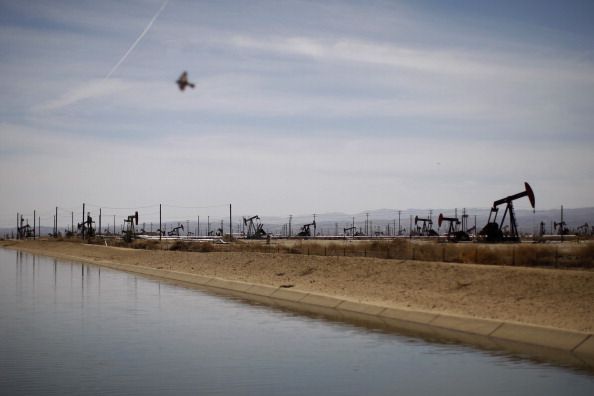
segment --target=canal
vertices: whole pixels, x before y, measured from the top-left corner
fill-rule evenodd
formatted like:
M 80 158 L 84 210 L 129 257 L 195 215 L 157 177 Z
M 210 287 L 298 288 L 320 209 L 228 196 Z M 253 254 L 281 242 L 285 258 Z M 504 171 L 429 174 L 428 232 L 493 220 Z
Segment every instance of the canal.
M 517 358 L 505 354 L 477 350 L 463 345 L 431 343 L 422 339 L 293 313 L 156 280 L 86 264 L 68 262 L 0 248 L 0 394 L 21 395 L 77 395 L 81 394 L 196 395 L 449 395 L 594 395 L 594 377 L 592 373 Z

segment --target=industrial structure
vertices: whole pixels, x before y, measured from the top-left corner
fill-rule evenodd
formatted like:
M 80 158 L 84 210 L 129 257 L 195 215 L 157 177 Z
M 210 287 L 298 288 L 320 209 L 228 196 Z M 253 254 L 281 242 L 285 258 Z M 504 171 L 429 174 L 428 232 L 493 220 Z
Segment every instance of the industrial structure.
M 260 219 L 258 215 L 247 218 L 243 217 L 243 223 L 246 228 L 247 226 L 247 230 L 246 239 L 260 239 L 265 238 L 268 234 L 264 231 L 263 226 L 259 221 Z M 254 221 L 258 221 L 257 223 Z
M 259 215 L 233 218 L 229 204 L 229 222 L 223 222 L 224 217 L 218 214 L 213 228 L 213 216 L 205 216 L 207 227 L 200 228 L 201 217 L 195 213 L 187 215 L 179 211 L 175 216 L 177 227 L 162 222 L 161 204 L 158 205 L 159 213 L 157 227 L 153 227 L 154 223 L 142 223 L 139 228 L 139 212 L 129 215 L 128 208 L 107 208 L 114 210 L 126 210 L 126 216 L 116 212 L 106 215 L 97 204 L 97 212 L 86 211 L 84 202 L 82 223 L 75 223 L 74 210 L 56 207 L 53 217 L 53 230 L 48 225 L 47 214 L 38 217 L 33 210 L 33 226 L 29 225 L 27 216 L 17 212 L 16 226 L 8 230 L 17 238 L 34 238 L 42 234 L 41 221 L 45 222 L 43 232 L 53 237 L 81 237 L 85 239 L 97 236 L 104 238 L 121 238 L 129 242 L 135 238 L 184 239 L 200 241 L 247 239 L 308 238 L 312 237 L 366 239 L 411 238 L 420 237 L 452 242 L 474 241 L 479 242 L 520 242 L 520 233 L 515 208 L 516 200 L 527 197 L 532 209 L 532 216 L 525 209 L 518 213 L 524 235 L 530 235 L 541 242 L 571 239 L 578 235 L 582 238 L 594 234 L 592 226 L 594 215 L 585 217 L 572 210 L 565 220 L 562 206 L 560 221 L 552 210 L 542 211 L 535 217 L 535 195 L 529 183 L 524 183 L 524 191 L 494 201 L 489 210 L 477 209 L 473 211 L 474 226 L 469 227 L 469 216 L 464 208 L 460 216 L 456 208 L 452 216 L 442 212 L 435 220 L 439 228 L 433 229 L 432 210 L 427 217 L 420 210 L 412 209 L 405 214 L 410 222 L 406 228 L 401 227 L 401 211 L 386 209 L 378 211 L 370 218 L 370 212 L 353 216 L 339 213 L 314 214 L 311 223 L 305 215 L 298 220 L 299 231 L 295 233 L 290 226 L 295 224 L 295 216 L 289 214 L 287 223 L 280 216 L 267 222 L 266 231 Z M 58 231 L 58 213 L 63 217 L 60 226 L 64 225 L 64 217 L 68 215 L 68 226 L 63 233 Z M 120 232 L 116 232 L 116 220 L 118 216 L 123 222 Z M 525 224 L 532 217 L 531 230 Z M 92 214 L 97 213 L 97 229 Z M 477 218 L 485 226 L 478 227 Z M 193 208 L 171 206 L 177 209 Z M 348 223 L 343 217 L 349 216 Z M 554 233 L 562 237 L 556 239 Z M 106 216 L 110 225 L 106 225 Z M 149 215 L 158 213 L 154 210 Z M 194 221 L 186 220 L 193 217 Z M 223 228 L 229 224 L 228 229 Z
M 438 219 L 438 227 L 442 227 L 441 226 L 443 222 L 448 222 L 448 227 L 447 236 L 448 240 L 453 242 L 466 241 L 470 240 L 468 233 L 464 229 L 460 229 L 461 221 L 456 217 L 445 217 L 441 212 Z
M 124 221 L 123 239 L 128 242 L 129 242 L 136 238 L 136 229 L 135 225 L 138 225 L 138 211 L 136 211 L 134 215 L 129 215 Z
M 83 238 L 91 238 L 95 236 L 95 228 L 93 225 L 95 222 L 91 216 L 89 211 L 88 213 L 87 211 L 87 217 L 85 221 L 81 223 L 78 223 L 78 230 L 80 231 Z
M 416 230 L 415 233 L 418 236 L 438 236 L 438 233 L 434 230 L 432 228 L 433 223 L 431 218 L 422 218 L 415 216 L 414 222 Z M 423 225 L 419 225 L 420 222 Z
M 520 239 L 513 205 L 513 201 L 524 197 L 528 197 L 532 208 L 535 209 L 535 197 L 533 191 L 528 183 L 525 181 L 525 191 L 494 201 L 493 205 L 490 211 L 488 222 L 479 234 L 488 242 L 518 242 Z M 505 203 L 505 209 L 500 223 L 497 223 L 497 218 L 499 207 Z M 504 231 L 504 225 L 507 215 L 509 215 L 509 227 L 505 233 Z
M 315 219 L 312 223 L 306 224 L 302 226 L 300 231 L 297 235 L 297 236 L 304 237 L 308 237 L 312 236 L 311 229 L 309 228 L 313 226 L 314 231 L 313 232 L 314 237 L 316 234 L 316 223 Z

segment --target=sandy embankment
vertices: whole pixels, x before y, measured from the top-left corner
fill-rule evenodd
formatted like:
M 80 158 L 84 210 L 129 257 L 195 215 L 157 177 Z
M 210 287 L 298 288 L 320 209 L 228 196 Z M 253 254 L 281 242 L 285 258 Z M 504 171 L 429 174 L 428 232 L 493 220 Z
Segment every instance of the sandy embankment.
M 511 321 L 592 333 L 594 329 L 594 271 L 487 266 L 481 265 L 389 260 L 369 258 L 308 256 L 286 254 L 242 253 L 205 253 L 126 249 L 76 243 L 47 241 L 30 241 L 16 242 L 5 241 L 0 245 L 51 256 L 75 258 L 100 264 L 104 261 L 162 269 L 279 287 L 285 285 L 303 291 L 339 297 L 344 299 L 396 308 L 404 308 L 503 321 Z

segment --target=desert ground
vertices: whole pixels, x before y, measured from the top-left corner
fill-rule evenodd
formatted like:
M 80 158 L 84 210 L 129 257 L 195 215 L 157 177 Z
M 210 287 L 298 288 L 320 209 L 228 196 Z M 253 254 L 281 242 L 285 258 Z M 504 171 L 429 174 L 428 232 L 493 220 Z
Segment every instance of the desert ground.
M 34 253 L 95 263 L 106 261 L 168 270 L 279 287 L 281 286 L 378 305 L 532 324 L 585 332 L 594 332 L 594 271 L 586 269 L 535 268 L 387 259 L 336 256 L 330 257 L 281 253 L 239 252 L 197 252 L 136 249 L 47 240 L 49 241 L 1 241 L 0 245 Z

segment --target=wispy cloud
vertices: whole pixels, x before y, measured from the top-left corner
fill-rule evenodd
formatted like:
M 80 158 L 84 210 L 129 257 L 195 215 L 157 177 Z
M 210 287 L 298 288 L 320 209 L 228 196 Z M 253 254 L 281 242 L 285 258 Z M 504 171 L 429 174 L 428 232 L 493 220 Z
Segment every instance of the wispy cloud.
M 403 45 L 373 42 L 347 38 L 335 40 L 298 36 L 272 39 L 268 38 L 239 35 L 230 39 L 230 44 L 242 48 L 289 55 L 295 55 L 331 61 L 366 63 L 413 70 L 427 73 L 460 76 L 467 78 L 503 78 L 517 80 L 529 78 L 536 79 L 549 77 L 583 81 L 594 85 L 594 64 L 587 64 L 577 59 L 553 59 L 543 56 L 524 56 L 502 52 L 496 53 L 491 50 L 487 53 L 475 48 L 465 51 L 450 49 L 424 49 Z
M 87 100 L 111 96 L 124 91 L 129 88 L 129 85 L 120 80 L 104 80 L 94 80 L 76 87 L 66 92 L 57 98 L 38 105 L 33 108 L 33 112 L 45 112 L 58 110 L 78 103 Z

